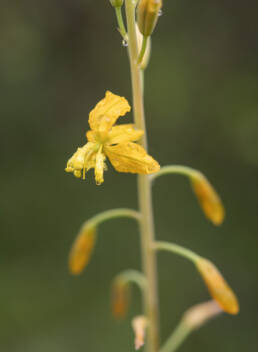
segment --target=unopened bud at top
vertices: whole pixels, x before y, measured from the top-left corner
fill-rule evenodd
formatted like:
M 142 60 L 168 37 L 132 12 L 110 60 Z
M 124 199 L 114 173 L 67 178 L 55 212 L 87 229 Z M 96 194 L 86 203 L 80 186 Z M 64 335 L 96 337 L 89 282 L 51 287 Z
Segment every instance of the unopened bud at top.
M 220 225 L 223 221 L 225 216 L 225 212 L 222 201 L 216 191 L 210 183 L 205 176 L 198 172 L 195 172 L 191 177 L 192 186 L 198 200 L 203 211 L 208 219 L 213 222 L 214 225 Z
M 124 2 L 124 0 L 110 0 L 111 5 L 114 7 L 122 7 Z
M 201 327 L 203 325 L 209 320 L 213 318 L 219 314 L 223 312 L 222 310 L 216 302 L 216 301 L 212 300 L 207 302 L 195 305 L 185 312 L 183 319 L 184 323 L 192 329 L 197 329 Z
M 138 8 L 137 13 L 137 20 L 140 32 L 145 36 L 147 37 L 151 35 L 156 25 L 162 5 L 162 0 L 139 0 Z
M 222 275 L 212 262 L 204 258 L 200 258 L 196 261 L 196 265 L 205 282 L 210 293 L 213 298 L 224 311 L 230 314 L 236 315 L 239 311 L 239 306 L 238 301 L 236 296 L 225 280 Z
M 87 265 L 90 259 L 95 245 L 96 235 L 96 228 L 93 226 L 88 226 L 86 225 L 79 233 L 76 238 L 70 252 L 69 259 L 69 268 L 71 273 L 75 275 L 79 275 Z

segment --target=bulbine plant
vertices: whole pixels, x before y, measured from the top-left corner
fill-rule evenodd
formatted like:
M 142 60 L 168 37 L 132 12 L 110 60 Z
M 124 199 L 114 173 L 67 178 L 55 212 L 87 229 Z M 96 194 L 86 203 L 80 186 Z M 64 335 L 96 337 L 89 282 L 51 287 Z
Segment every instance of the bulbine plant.
M 85 179 L 88 171 L 94 168 L 96 184 L 101 185 L 104 181 L 107 158 L 117 172 L 137 174 L 139 210 L 125 209 L 112 209 L 99 214 L 85 222 L 82 226 L 70 252 L 69 261 L 69 267 L 72 274 L 77 275 L 81 273 L 88 263 L 92 254 L 95 244 L 97 231 L 100 224 L 108 220 L 123 217 L 132 218 L 138 222 L 141 239 L 142 264 L 143 268 L 142 273 L 131 269 L 120 273 L 112 281 L 112 307 L 114 316 L 118 318 L 124 317 L 127 311 L 131 285 L 135 284 L 140 288 L 143 298 L 144 314 L 133 318 L 132 327 L 135 333 L 135 348 L 139 350 L 145 343 L 147 352 L 174 352 L 190 333 L 202 325 L 211 318 L 224 311 L 230 314 L 237 314 L 239 310 L 237 298 L 215 265 L 204 257 L 176 244 L 156 240 L 155 236 L 152 205 L 152 186 L 154 180 L 168 174 L 180 174 L 187 177 L 205 215 L 215 225 L 220 225 L 224 218 L 224 209 L 221 199 L 206 177 L 201 172 L 186 166 L 174 165 L 161 167 L 155 159 L 148 154 L 143 94 L 144 90 L 144 76 L 151 54 L 151 35 L 155 29 L 162 10 L 162 0 L 109 0 L 115 12 L 123 44 L 128 49 L 132 86 L 132 98 L 134 124 L 116 124 L 119 117 L 123 117 L 131 110 L 131 106 L 125 98 L 107 91 L 104 98 L 96 105 L 89 115 L 89 122 L 90 130 L 86 133 L 87 143 L 78 149 L 68 161 L 66 171 L 74 174 L 75 177 Z M 173 333 L 164 344 L 160 344 L 159 333 L 159 309 L 157 287 L 156 255 L 158 251 L 167 251 L 184 257 L 192 262 L 203 279 L 212 297 L 211 301 L 194 306 L 187 311 Z M 125 7 L 126 22 L 125 26 L 122 10 Z

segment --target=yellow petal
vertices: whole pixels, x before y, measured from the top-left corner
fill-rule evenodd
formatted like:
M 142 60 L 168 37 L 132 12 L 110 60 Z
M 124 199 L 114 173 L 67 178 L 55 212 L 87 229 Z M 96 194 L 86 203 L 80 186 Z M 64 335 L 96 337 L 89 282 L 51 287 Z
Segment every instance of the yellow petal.
M 90 130 L 86 132 L 86 135 L 88 142 L 95 143 L 96 143 L 96 132 L 95 132 L 91 130 Z
M 120 144 L 113 146 L 105 146 L 104 151 L 110 160 L 115 169 L 120 172 L 134 173 L 143 174 L 150 174 L 156 172 L 160 169 L 160 165 L 151 156 L 147 154 L 143 147 L 137 144 L 133 143 L 126 143 L 124 144 Z
M 197 174 L 193 176 L 191 180 L 193 189 L 200 204 L 207 218 L 212 221 L 214 225 L 220 225 L 223 221 L 225 216 L 225 212 L 222 201 L 216 191 L 207 179 L 201 173 L 197 173 Z
M 69 268 L 71 273 L 78 276 L 87 265 L 91 257 L 95 243 L 96 235 L 96 227 L 87 227 L 87 226 L 82 229 L 76 238 L 70 252 L 69 259 Z
M 138 141 L 144 133 L 142 130 L 137 130 L 135 129 L 133 124 L 123 124 L 125 125 L 120 125 L 114 126 L 111 130 L 108 135 L 108 140 L 107 144 L 117 144 Z
M 131 108 L 126 99 L 107 91 L 104 99 L 101 100 L 89 114 L 89 124 L 91 129 L 95 131 L 101 131 L 101 132 L 110 130 L 113 125 L 117 120 L 120 116 L 124 116 L 128 112 L 129 112 Z
M 239 307 L 237 298 L 234 293 L 225 280 L 222 275 L 213 263 L 208 260 L 204 258 L 200 258 L 196 263 L 196 265 L 206 284 L 211 295 L 216 301 L 222 309 L 226 312 L 230 314 L 237 314 L 239 311 Z

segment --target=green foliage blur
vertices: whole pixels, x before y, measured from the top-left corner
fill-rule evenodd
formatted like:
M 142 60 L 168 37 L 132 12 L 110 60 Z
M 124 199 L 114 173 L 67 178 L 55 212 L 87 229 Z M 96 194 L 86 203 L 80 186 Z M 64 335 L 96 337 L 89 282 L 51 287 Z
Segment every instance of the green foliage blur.
M 142 312 L 139 291 L 134 290 L 129 315 L 124 322 L 115 322 L 110 315 L 110 283 L 114 275 L 126 268 L 140 269 L 141 263 L 137 227 L 132 220 L 115 220 L 101 226 L 96 249 L 90 265 L 81 277 L 70 277 L 67 267 L 67 257 L 70 246 L 83 221 L 101 211 L 118 207 L 137 207 L 136 176 L 116 173 L 110 165 L 103 186 L 97 187 L 91 172 L 86 181 L 81 181 L 64 172 L 66 162 L 78 146 L 85 143 L 85 132 L 88 128 L 88 113 L 103 96 L 107 89 L 131 99 L 131 91 L 127 54 L 117 30 L 114 12 L 108 0 L 51 0 L 37 1 L 0 0 L 0 78 L 1 96 L 0 111 L 2 124 L 0 140 L 2 153 L 1 196 L 0 303 L 0 350 L 4 352 L 34 352 L 133 351 L 133 336 L 130 322 L 132 317 Z M 175 163 L 194 167 L 204 172 L 222 196 L 227 211 L 226 222 L 217 229 L 205 219 L 187 182 L 182 176 L 165 176 L 154 184 L 154 203 L 157 235 L 158 239 L 172 241 L 185 246 L 210 259 L 219 267 L 239 297 L 241 310 L 237 317 L 221 316 L 191 336 L 181 348 L 182 352 L 257 351 L 258 295 L 257 271 L 258 143 L 258 101 L 257 97 L 258 75 L 258 4 L 256 0 L 240 1 L 173 0 L 164 2 L 163 14 L 153 35 L 151 61 L 145 77 L 146 109 L 150 153 L 163 165 Z M 168 336 L 186 309 L 209 298 L 206 288 L 193 266 L 181 258 L 161 252 L 158 256 L 162 341 Z M 127 121 L 132 121 L 132 114 L 127 114 Z

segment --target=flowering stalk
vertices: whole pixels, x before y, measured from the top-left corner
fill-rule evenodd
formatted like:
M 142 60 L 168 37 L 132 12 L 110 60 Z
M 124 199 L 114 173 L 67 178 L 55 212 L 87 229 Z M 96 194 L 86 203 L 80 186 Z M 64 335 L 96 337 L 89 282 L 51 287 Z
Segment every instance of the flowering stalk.
M 143 267 L 144 272 L 147 282 L 144 298 L 145 314 L 148 320 L 147 349 L 148 352 L 158 352 L 159 348 L 159 331 L 158 316 L 159 316 L 156 267 L 156 252 L 152 249 L 152 245 L 155 236 L 154 231 L 152 201 L 151 186 L 149 178 L 144 175 L 138 175 L 138 193 L 139 205 L 141 216 L 140 224 L 141 240 Z M 143 95 L 143 88 L 141 70 L 138 64 L 138 48 L 136 32 L 135 13 L 135 3 L 131 0 L 125 0 L 127 23 L 128 35 L 128 47 L 130 63 L 132 85 L 133 99 L 134 116 L 136 127 L 144 131 L 141 144 L 147 150 L 147 142 L 145 122 Z
M 187 311 L 186 311 L 178 325 L 172 334 L 166 342 L 162 347 L 160 352 L 173 352 L 177 350 L 186 339 L 193 331 L 198 329 L 201 327 L 211 319 L 215 317 L 223 312 L 217 304 L 213 301 L 209 301 L 204 303 L 196 305 L 191 308 Z

